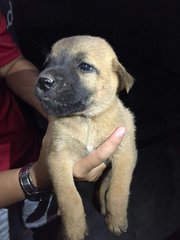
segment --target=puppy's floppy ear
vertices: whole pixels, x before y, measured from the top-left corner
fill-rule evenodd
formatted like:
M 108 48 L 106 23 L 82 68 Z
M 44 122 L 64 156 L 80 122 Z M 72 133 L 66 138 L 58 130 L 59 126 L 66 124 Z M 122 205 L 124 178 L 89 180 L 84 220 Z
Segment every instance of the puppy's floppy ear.
M 112 64 L 114 73 L 115 71 L 118 76 L 119 80 L 119 86 L 118 91 L 120 91 L 124 89 L 125 89 L 127 93 L 128 93 L 131 88 L 132 87 L 134 82 L 134 78 L 130 75 L 122 65 L 117 59 L 113 59 Z

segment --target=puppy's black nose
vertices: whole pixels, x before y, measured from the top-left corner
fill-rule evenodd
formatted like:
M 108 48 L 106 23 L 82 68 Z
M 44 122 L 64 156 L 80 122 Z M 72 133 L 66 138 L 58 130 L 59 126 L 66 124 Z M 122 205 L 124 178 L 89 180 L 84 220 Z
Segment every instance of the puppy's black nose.
M 44 77 L 40 77 L 38 80 L 38 85 L 41 90 L 46 91 L 50 90 L 50 89 L 52 86 L 54 82 L 54 80 L 50 78 Z

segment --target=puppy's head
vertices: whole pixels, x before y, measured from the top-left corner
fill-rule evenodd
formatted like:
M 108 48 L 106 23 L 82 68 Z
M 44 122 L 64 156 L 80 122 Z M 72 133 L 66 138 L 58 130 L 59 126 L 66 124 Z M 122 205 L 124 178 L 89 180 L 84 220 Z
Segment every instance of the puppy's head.
M 35 93 L 37 97 L 41 102 L 48 114 L 59 116 L 75 115 L 79 114 L 87 116 L 94 116 L 106 110 L 112 103 L 116 96 L 118 89 L 126 89 L 128 92 L 133 83 L 133 79 L 119 62 L 115 53 L 109 44 L 103 38 L 88 36 L 75 36 L 73 37 L 65 38 L 55 43 L 50 54 L 47 59 L 49 63 L 45 70 L 41 72 L 35 88 Z

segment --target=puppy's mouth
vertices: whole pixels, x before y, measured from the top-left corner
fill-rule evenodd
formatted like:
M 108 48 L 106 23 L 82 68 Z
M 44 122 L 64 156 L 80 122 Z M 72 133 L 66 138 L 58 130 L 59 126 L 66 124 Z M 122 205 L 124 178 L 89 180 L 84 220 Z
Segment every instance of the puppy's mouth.
M 86 109 L 89 102 L 89 97 L 84 97 L 84 98 L 79 100 L 76 102 L 68 103 L 70 102 L 62 102 L 45 97 L 44 99 L 41 99 L 41 103 L 45 111 L 50 115 L 54 115 L 58 117 L 60 117 L 72 115 L 76 115 L 81 113 Z

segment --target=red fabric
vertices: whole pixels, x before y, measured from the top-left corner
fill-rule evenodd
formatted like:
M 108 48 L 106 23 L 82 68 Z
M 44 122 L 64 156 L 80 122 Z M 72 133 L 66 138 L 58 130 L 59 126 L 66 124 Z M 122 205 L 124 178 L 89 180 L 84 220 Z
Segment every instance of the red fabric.
M 37 160 L 39 152 L 41 140 L 40 136 L 36 127 L 36 125 L 28 111 L 22 111 L 27 109 L 22 108 L 20 102 L 15 97 L 11 91 L 7 87 L 4 80 L 0 77 L 0 170 L 6 170 L 8 169 L 22 166 L 27 163 Z M 21 53 L 6 30 L 6 26 L 5 19 L 1 17 L 0 20 L 0 66 L 2 66 L 17 58 Z
M 12 39 L 10 35 L 6 29 L 6 21 L 3 15 L 0 15 L 0 66 L 1 68 L 4 64 L 5 65 L 13 60 L 14 60 L 21 55 L 21 52 L 17 47 L 15 43 Z

